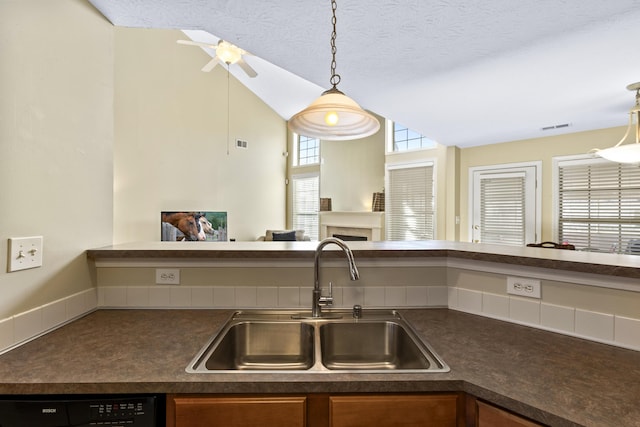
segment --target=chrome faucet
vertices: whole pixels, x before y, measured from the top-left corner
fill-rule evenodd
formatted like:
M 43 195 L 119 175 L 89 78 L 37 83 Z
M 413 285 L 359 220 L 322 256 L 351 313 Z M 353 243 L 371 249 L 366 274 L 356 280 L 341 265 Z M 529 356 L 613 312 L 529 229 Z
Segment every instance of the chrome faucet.
M 359 280 L 359 275 L 352 252 L 345 242 L 340 239 L 332 237 L 328 237 L 321 241 L 316 248 L 314 260 L 314 283 L 312 307 L 312 317 L 317 318 L 322 317 L 321 310 L 321 306 L 329 306 L 333 304 L 332 290 L 332 286 L 330 282 L 329 287 L 329 296 L 322 296 L 322 289 L 319 280 L 319 263 L 321 254 L 324 247 L 332 243 L 340 247 L 346 255 L 347 259 L 350 277 L 352 281 Z

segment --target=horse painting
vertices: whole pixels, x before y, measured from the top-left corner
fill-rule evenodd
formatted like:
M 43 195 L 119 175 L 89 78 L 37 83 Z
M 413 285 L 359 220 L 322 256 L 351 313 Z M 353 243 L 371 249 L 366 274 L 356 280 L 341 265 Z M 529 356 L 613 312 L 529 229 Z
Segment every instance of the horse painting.
M 203 240 L 206 238 L 205 234 L 202 230 L 202 226 L 200 220 L 200 215 L 193 212 L 162 212 L 162 222 L 170 224 L 181 232 L 186 240 L 194 241 Z

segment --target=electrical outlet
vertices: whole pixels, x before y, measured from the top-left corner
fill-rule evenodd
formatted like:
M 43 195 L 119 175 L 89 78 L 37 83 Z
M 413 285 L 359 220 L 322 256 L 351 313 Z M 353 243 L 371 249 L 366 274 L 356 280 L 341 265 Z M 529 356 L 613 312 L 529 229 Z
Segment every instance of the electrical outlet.
M 540 299 L 541 297 L 541 287 L 540 280 L 534 279 L 517 277 L 513 277 L 509 276 L 507 279 L 507 293 L 510 294 Z
M 173 284 L 177 285 L 180 284 L 180 269 L 156 269 L 156 284 Z
M 8 238 L 9 250 L 7 271 L 10 272 L 38 267 L 41 267 L 43 262 L 43 236 L 34 236 L 32 237 Z

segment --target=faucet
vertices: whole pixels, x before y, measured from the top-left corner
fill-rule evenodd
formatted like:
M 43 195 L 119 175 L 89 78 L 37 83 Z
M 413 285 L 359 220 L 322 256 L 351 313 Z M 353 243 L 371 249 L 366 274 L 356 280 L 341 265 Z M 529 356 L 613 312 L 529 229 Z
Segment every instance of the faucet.
M 352 281 L 359 280 L 359 275 L 352 252 L 345 242 L 340 239 L 333 237 L 329 237 L 321 241 L 316 248 L 314 260 L 314 284 L 312 306 L 312 318 L 318 318 L 322 317 L 321 310 L 321 306 L 329 306 L 333 304 L 332 290 L 332 286 L 330 282 L 329 287 L 329 296 L 322 296 L 322 289 L 319 280 L 319 263 L 323 248 L 328 245 L 333 243 L 340 247 L 346 255 L 347 259 L 350 277 Z

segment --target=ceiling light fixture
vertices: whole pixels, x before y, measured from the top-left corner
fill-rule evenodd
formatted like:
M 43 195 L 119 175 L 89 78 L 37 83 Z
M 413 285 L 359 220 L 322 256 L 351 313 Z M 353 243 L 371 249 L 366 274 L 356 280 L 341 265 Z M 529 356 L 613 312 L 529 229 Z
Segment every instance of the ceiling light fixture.
M 287 124 L 290 130 L 300 135 L 327 140 L 349 140 L 367 137 L 377 132 L 381 125 L 374 116 L 364 110 L 353 100 L 336 88 L 342 78 L 336 73 L 336 12 L 337 6 L 336 1 L 332 0 L 332 21 L 333 30 L 331 36 L 331 50 L 332 56 L 330 81 L 332 88 L 327 90 L 306 108 L 293 116 Z
M 630 109 L 629 116 L 629 121 L 626 133 L 620 141 L 613 147 L 605 149 L 593 149 L 592 152 L 599 156 L 611 161 L 621 163 L 640 163 L 640 82 L 628 85 L 627 89 L 631 91 L 636 91 L 636 104 Z M 633 128 L 635 135 L 635 143 L 621 145 L 627 139 Z

